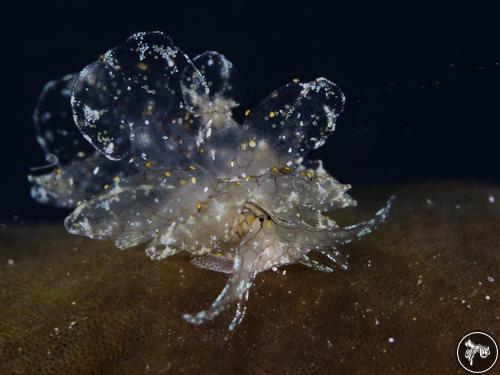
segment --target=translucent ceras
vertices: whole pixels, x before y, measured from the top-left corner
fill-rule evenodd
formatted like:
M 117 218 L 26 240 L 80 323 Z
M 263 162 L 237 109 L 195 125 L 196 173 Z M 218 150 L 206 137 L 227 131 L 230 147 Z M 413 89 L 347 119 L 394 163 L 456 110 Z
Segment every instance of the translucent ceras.
M 237 309 L 229 328 L 234 329 L 243 319 L 251 285 L 259 272 L 287 264 L 300 263 L 321 271 L 331 272 L 334 268 L 309 258 L 310 252 L 319 252 L 343 269 L 348 268 L 335 247 L 368 234 L 387 218 L 393 198 L 370 220 L 346 227 L 340 227 L 324 213 L 337 209 L 355 206 L 356 202 L 346 193 L 350 186 L 341 184 L 323 169 L 320 162 L 305 161 L 304 157 L 310 150 L 320 147 L 335 129 L 335 123 L 344 106 L 345 96 L 335 84 L 323 77 L 306 83 L 295 80 L 273 92 L 251 111 L 247 110 L 242 124 L 233 119 L 232 112 L 241 98 L 241 84 L 233 64 L 218 52 L 208 51 L 190 59 L 161 32 L 135 33 L 121 45 L 107 52 L 80 72 L 49 83 L 43 90 L 34 116 L 38 139 L 52 168 L 49 174 L 28 177 L 33 184 L 32 195 L 39 202 L 75 209 L 65 220 L 66 229 L 71 233 L 97 239 L 112 239 L 118 248 L 123 249 L 146 243 L 146 252 L 153 260 L 161 260 L 183 250 L 191 253 L 194 266 L 229 274 L 227 285 L 209 308 L 194 315 L 184 314 L 185 321 L 198 324 L 211 320 L 236 301 Z

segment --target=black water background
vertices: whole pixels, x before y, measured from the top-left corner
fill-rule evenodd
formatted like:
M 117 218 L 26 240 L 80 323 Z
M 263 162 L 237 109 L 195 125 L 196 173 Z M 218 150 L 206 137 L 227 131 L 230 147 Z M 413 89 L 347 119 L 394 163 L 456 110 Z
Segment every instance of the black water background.
M 31 200 L 26 175 L 30 166 L 43 164 L 43 156 L 34 139 L 31 113 L 40 89 L 47 80 L 78 70 L 134 32 L 148 30 L 162 30 L 169 34 L 180 47 L 190 55 L 209 49 L 219 50 L 235 63 L 248 83 L 247 97 L 243 107 L 251 107 L 271 91 L 296 77 L 306 80 L 324 76 L 338 83 L 344 90 L 348 99 L 347 109 L 339 121 L 337 131 L 327 144 L 312 155 L 323 159 L 328 170 L 343 182 L 354 184 L 454 180 L 500 183 L 499 153 L 500 119 L 500 29 L 497 10 L 492 6 L 450 3 L 384 5 L 377 2 L 261 2 L 255 1 L 205 2 L 80 2 L 56 1 L 51 3 L 13 4 L 4 13 L 9 21 L 3 34 L 4 93 L 1 144 L 0 221 L 11 222 L 16 215 L 23 221 L 61 219 L 66 212 L 42 206 Z

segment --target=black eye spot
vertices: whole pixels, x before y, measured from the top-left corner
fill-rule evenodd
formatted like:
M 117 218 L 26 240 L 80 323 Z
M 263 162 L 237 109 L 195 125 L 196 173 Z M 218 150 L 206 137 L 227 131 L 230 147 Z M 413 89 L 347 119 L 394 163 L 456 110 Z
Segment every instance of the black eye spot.
M 264 222 L 264 218 L 263 217 L 259 217 L 259 220 L 262 224 Z

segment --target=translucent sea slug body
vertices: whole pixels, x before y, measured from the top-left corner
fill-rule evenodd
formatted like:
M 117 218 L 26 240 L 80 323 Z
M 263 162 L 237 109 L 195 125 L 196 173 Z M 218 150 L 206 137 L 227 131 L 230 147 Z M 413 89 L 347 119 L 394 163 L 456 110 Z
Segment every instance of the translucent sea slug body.
M 32 196 L 40 202 L 65 207 L 76 207 L 64 222 L 68 232 L 97 239 L 111 239 L 122 249 L 146 243 L 146 252 L 153 260 L 160 260 L 183 250 L 191 252 L 194 266 L 230 274 L 227 284 L 210 308 L 193 315 L 183 315 L 188 322 L 199 324 L 213 318 L 237 301 L 237 310 L 229 329 L 234 329 L 242 320 L 249 291 L 257 273 L 286 264 L 300 263 L 322 271 L 334 271 L 330 266 L 321 264 L 307 256 L 312 251 L 319 252 L 343 268 L 348 268 L 335 247 L 369 233 L 387 218 L 393 198 L 369 221 L 342 228 L 324 214 L 335 209 L 355 206 L 356 202 L 346 193 L 350 186 L 339 183 L 323 169 L 320 163 L 302 159 L 309 151 L 322 145 L 334 130 L 336 120 L 344 106 L 344 95 L 336 85 L 323 77 L 304 84 L 296 80 L 273 92 L 252 111 L 246 110 L 243 125 L 232 118 L 232 109 L 238 105 L 241 84 L 233 65 L 221 54 L 211 51 L 203 53 L 191 60 L 161 32 L 134 34 L 123 44 L 107 52 L 97 61 L 87 66 L 77 75 L 70 75 L 48 84 L 41 95 L 35 117 L 39 141 L 54 169 L 46 175 L 28 177 L 33 184 Z M 76 126 L 71 124 L 71 111 Z

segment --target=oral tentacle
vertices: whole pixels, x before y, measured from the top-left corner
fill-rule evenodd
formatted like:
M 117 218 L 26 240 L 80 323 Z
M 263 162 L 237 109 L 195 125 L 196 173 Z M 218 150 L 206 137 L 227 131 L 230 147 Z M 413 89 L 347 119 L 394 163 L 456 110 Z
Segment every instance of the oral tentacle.
M 223 290 L 209 308 L 201 311 L 195 314 L 184 314 L 183 319 L 190 323 L 198 325 L 213 319 L 221 313 L 229 308 L 234 302 L 238 301 L 238 306 L 235 318 L 229 327 L 235 327 L 242 320 L 245 310 L 245 303 L 248 299 L 248 293 L 255 277 L 255 273 L 250 271 L 246 268 L 241 256 L 237 255 L 235 258 L 232 274 Z
M 317 271 L 325 272 L 329 273 L 334 272 L 333 268 L 330 267 L 326 265 L 324 265 L 313 259 L 304 254 L 300 263 Z
M 347 259 L 348 258 L 344 256 L 334 247 L 332 248 L 327 248 L 329 249 L 321 248 L 317 251 L 339 266 L 342 270 L 346 271 L 349 269 L 349 265 Z
M 340 244 L 352 242 L 354 240 L 359 239 L 371 233 L 375 228 L 384 223 L 387 219 L 396 197 L 395 196 L 391 196 L 385 205 L 371 219 L 366 221 L 339 229 L 331 233 L 331 237 L 335 242 Z
M 250 288 L 248 288 L 245 293 L 241 296 L 237 303 L 237 306 L 235 315 L 229 326 L 229 330 L 232 331 L 241 323 L 245 315 L 247 307 L 247 302 L 249 298 L 249 292 Z

